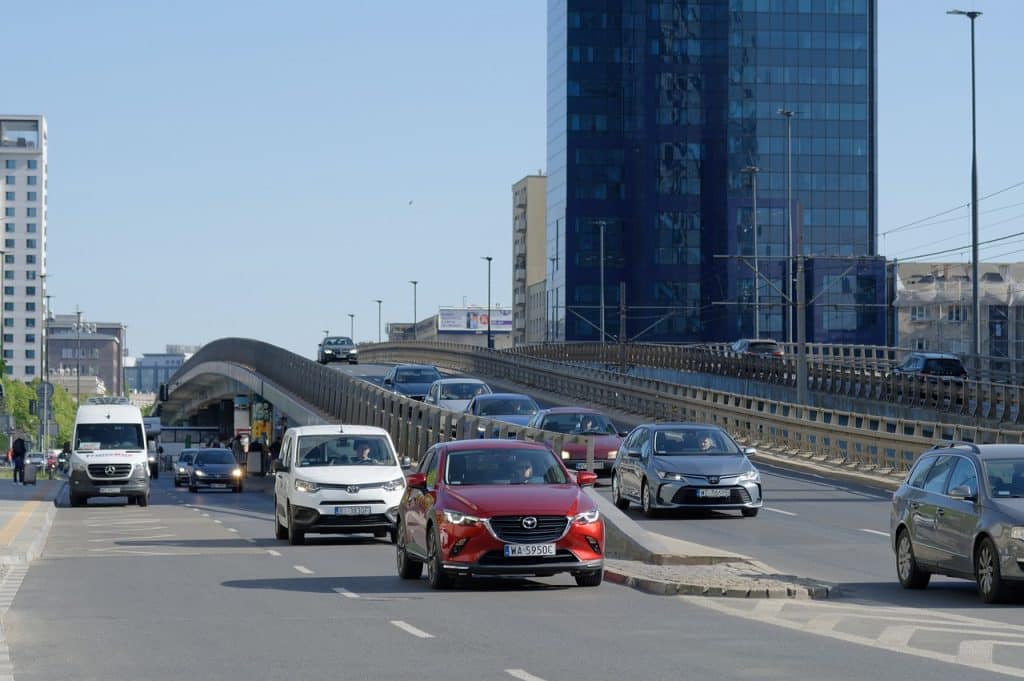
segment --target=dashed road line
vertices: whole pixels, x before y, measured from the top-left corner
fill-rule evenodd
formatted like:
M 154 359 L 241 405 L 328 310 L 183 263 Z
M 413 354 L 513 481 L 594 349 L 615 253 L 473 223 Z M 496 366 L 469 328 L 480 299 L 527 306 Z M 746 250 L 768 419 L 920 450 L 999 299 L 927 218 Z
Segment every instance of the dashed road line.
M 346 598 L 353 599 L 359 599 L 360 596 L 342 587 L 337 587 L 339 588 L 335 588 L 335 592 L 342 596 Z
M 214 519 L 213 522 L 217 524 L 223 524 L 223 521 L 218 519 Z
M 237 533 L 238 531 L 237 529 L 233 528 L 225 528 L 230 532 Z
M 257 541 L 253 538 L 244 538 L 246 542 L 253 544 L 257 543 L 255 542 Z
M 302 574 L 310 575 L 315 573 L 313 571 L 301 565 L 293 565 L 294 569 Z
M 276 550 L 268 549 L 267 552 L 270 556 L 280 557 L 282 554 Z
M 427 639 L 434 638 L 434 636 L 412 625 L 400 620 L 391 620 L 390 623 L 400 629 L 418 638 Z
M 793 512 L 787 511 L 781 509 L 765 506 L 764 510 L 771 512 L 788 516 L 797 516 L 798 514 Z
M 869 533 L 889 538 L 889 533 L 871 529 L 865 528 L 861 528 L 862 533 L 863 532 Z
M 505 672 L 511 676 L 522 681 L 545 681 L 545 680 L 529 673 L 522 669 L 506 669 Z

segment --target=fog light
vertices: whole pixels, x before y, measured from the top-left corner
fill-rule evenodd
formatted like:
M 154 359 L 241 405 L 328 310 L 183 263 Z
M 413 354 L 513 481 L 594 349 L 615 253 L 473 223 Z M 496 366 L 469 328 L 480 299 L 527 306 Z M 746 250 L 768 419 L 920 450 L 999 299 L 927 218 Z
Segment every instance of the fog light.
M 457 556 L 468 542 L 468 538 L 461 538 L 453 545 L 450 551 L 449 557 L 453 557 Z
M 599 554 L 601 553 L 601 549 L 600 545 L 596 539 L 590 536 L 585 536 L 586 540 L 594 552 Z

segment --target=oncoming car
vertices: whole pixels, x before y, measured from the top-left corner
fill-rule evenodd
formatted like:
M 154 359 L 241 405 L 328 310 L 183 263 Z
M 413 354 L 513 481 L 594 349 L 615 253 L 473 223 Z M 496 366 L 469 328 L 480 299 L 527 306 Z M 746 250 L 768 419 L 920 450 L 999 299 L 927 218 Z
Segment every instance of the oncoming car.
M 189 491 L 195 493 L 199 488 L 222 489 L 240 493 L 243 489 L 243 471 L 238 465 L 232 451 L 228 449 L 214 448 L 196 450 L 192 463 L 189 469 Z
M 191 476 L 191 466 L 198 449 L 184 449 L 179 455 L 174 467 L 174 486 L 177 487 L 188 484 Z

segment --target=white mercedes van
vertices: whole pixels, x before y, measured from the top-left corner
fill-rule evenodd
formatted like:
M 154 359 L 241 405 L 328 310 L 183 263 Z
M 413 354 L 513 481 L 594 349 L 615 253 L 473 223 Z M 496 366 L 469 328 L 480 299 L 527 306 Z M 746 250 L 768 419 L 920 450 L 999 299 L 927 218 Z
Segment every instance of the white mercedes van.
M 134 406 L 125 398 L 91 398 L 77 409 L 70 463 L 69 496 L 71 507 L 83 506 L 90 497 L 127 497 L 129 504 L 148 505 L 150 488 L 150 474 L 144 422 L 140 409 Z

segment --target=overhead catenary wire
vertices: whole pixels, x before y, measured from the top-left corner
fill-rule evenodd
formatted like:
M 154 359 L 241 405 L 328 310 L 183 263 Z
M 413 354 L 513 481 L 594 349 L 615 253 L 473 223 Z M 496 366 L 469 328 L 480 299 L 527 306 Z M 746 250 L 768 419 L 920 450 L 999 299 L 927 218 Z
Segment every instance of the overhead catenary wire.
M 984 230 L 1024 218 L 1024 212 L 989 224 L 982 227 L 981 229 Z M 954 235 L 938 240 L 932 240 L 929 242 L 933 245 L 944 243 L 960 237 L 960 235 Z M 900 256 L 904 253 L 911 252 L 915 249 L 906 249 L 895 254 L 896 258 Z M 971 248 L 969 244 L 962 248 L 952 249 L 956 251 L 966 248 Z M 909 256 L 911 257 L 899 259 L 913 259 L 918 256 Z
M 963 251 L 972 248 L 971 244 L 968 245 L 921 254 L 900 259 L 903 261 L 914 260 L 935 256 Z M 1024 236 L 1024 232 L 1017 232 L 1015 233 L 996 238 L 978 242 L 978 246 L 994 243 L 1001 242 L 1018 237 Z
M 879 235 L 883 236 L 907 230 L 916 226 L 970 206 L 970 201 L 965 203 L 929 216 L 912 221 L 880 233 Z M 994 197 L 1011 190 L 1019 187 L 1024 186 L 1024 180 L 1015 183 L 979 198 L 978 202 Z

